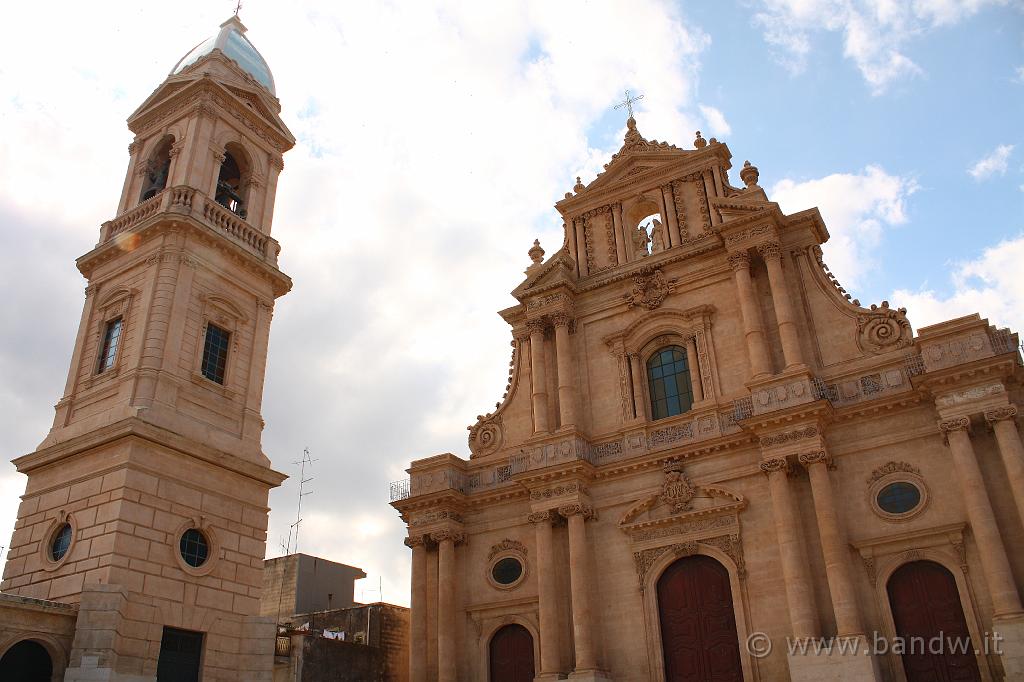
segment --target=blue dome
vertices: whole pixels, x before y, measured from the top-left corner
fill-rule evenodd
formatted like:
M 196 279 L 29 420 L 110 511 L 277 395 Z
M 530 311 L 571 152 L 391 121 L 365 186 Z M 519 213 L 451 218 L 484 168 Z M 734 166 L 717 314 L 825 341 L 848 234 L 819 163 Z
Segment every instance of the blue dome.
M 276 96 L 273 76 L 265 60 L 245 36 L 246 28 L 235 15 L 220 25 L 220 30 L 218 34 L 202 42 L 186 54 L 175 66 L 171 73 L 177 74 L 218 48 L 229 58 L 233 60 L 247 73 L 266 88 L 272 94 Z

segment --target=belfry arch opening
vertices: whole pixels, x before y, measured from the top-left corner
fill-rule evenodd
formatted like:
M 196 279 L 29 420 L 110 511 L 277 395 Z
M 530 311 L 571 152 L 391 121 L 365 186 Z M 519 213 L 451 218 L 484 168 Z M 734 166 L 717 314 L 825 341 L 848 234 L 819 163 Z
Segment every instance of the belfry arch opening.
M 139 199 L 140 203 L 154 197 L 166 188 L 168 179 L 171 160 L 171 153 L 175 140 L 173 136 L 167 134 L 159 143 L 146 162 L 146 168 L 143 187 Z
M 224 149 L 224 158 L 220 167 L 215 193 L 215 200 L 244 219 L 247 215 L 246 204 L 250 166 L 247 155 L 243 149 L 234 143 L 229 143 Z
M 633 257 L 640 257 L 661 251 L 668 247 L 667 235 L 660 207 L 653 201 L 645 197 L 641 197 L 631 206 L 627 209 L 624 220 L 629 229 L 627 231 L 627 243 L 632 249 Z

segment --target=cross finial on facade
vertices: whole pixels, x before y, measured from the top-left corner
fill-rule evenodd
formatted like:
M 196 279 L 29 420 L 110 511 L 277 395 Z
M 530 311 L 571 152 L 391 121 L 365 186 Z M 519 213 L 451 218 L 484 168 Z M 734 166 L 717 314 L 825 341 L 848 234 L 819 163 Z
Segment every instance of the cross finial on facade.
M 241 0 L 238 0 L 236 6 L 234 13 L 234 16 L 238 17 L 239 14 L 242 7 L 242 3 Z
M 631 97 L 628 88 L 625 92 L 625 100 L 614 107 L 617 110 L 626 107 L 630 119 L 633 118 L 633 109 L 632 104 L 644 98 L 643 93 L 635 97 Z

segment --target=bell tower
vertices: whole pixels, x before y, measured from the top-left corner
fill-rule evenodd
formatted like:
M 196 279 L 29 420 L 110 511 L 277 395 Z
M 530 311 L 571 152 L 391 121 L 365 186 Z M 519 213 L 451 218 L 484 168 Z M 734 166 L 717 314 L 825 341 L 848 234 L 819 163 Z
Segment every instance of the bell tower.
M 279 244 L 270 232 L 281 157 L 296 141 L 282 121 L 271 72 L 236 15 L 222 24 L 217 34 L 192 49 L 127 121 L 135 137 L 115 218 L 102 224 L 96 247 L 76 261 L 86 281 L 85 300 L 64 394 L 57 403 L 53 427 L 37 449 L 13 461 L 28 478 L 3 575 L 2 590 L 11 594 L 79 605 L 76 631 L 65 680 L 153 680 L 159 675 L 195 675 L 218 680 L 269 680 L 272 675 L 274 624 L 257 617 L 265 551 L 269 491 L 286 477 L 273 470 L 261 446 L 261 404 L 271 318 L 275 300 L 290 290 L 291 280 L 278 269 Z

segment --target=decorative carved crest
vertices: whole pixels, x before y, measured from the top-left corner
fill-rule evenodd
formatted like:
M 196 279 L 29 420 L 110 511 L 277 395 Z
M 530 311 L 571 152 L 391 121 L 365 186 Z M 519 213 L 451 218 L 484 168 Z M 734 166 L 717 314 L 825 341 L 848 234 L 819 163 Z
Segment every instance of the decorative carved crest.
M 666 468 L 664 480 L 659 500 L 670 507 L 674 513 L 681 513 L 690 509 L 697 490 L 692 482 L 681 469 L 677 467 Z
M 487 455 L 497 451 L 501 447 L 502 441 L 502 420 L 500 415 L 478 415 L 478 420 L 474 425 L 469 427 L 468 445 L 473 455 L 478 456 Z
M 515 552 L 525 557 L 528 553 L 526 546 L 522 543 L 518 541 L 507 538 L 492 546 L 488 555 L 488 562 L 500 553 L 510 551 Z
M 873 470 L 871 476 L 866 480 L 869 485 L 887 475 L 900 472 L 920 475 L 920 470 L 913 466 L 905 462 L 891 461 Z
M 654 310 L 660 306 L 670 293 L 674 293 L 676 279 L 667 279 L 660 268 L 654 269 L 646 268 L 639 271 L 633 278 L 633 286 L 632 291 L 624 296 L 628 307 L 641 306 L 649 310 Z
M 871 305 L 871 312 L 859 314 L 857 323 L 858 333 L 857 341 L 860 348 L 868 352 L 879 353 L 906 347 L 912 344 L 912 333 L 910 325 L 906 319 L 906 308 L 890 309 L 887 301 L 883 301 L 880 306 Z

